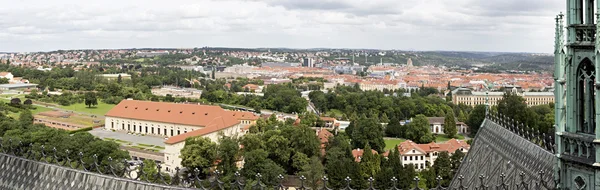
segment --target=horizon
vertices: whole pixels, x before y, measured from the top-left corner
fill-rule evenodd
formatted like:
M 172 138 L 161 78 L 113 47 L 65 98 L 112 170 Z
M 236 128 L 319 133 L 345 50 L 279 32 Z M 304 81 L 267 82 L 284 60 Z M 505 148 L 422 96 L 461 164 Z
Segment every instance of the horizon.
M 4 54 L 17 53 L 47 53 L 59 51 L 81 51 L 104 50 L 177 50 L 192 49 L 196 48 L 201 49 L 205 48 L 212 49 L 246 49 L 250 50 L 271 49 L 280 50 L 284 49 L 286 50 L 303 51 L 332 50 L 347 50 L 360 51 L 364 50 L 381 51 L 388 51 L 411 52 L 449 52 L 472 53 L 490 53 L 513 54 L 542 54 L 553 55 L 553 53 L 535 52 L 517 52 L 495 51 L 482 51 L 466 50 L 462 51 L 458 50 L 416 50 L 394 49 L 385 49 L 363 48 L 325 48 L 321 47 L 309 48 L 299 48 L 277 47 L 258 47 L 254 48 L 246 47 L 218 47 L 205 46 L 201 47 L 144 47 L 122 48 L 107 48 L 85 49 L 59 49 L 43 51 L 0 51 L 0 53 Z

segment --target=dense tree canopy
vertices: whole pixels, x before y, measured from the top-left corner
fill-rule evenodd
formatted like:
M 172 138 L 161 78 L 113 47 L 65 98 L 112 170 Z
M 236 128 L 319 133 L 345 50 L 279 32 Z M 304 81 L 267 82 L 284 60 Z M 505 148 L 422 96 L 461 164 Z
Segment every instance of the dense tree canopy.
M 217 158 L 217 143 L 213 142 L 208 138 L 196 137 L 198 138 L 190 138 L 186 139 L 185 144 L 181 152 L 180 156 L 182 160 L 181 165 L 187 168 L 199 168 L 206 176 L 210 171 L 210 167 L 214 166 L 214 164 Z

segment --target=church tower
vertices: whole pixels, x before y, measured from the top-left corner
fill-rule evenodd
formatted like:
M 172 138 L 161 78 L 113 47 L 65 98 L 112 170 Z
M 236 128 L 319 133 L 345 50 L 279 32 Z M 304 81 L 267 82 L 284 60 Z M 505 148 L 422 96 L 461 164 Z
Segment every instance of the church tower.
M 555 85 L 555 117 L 557 166 L 555 170 L 555 177 L 559 189 L 566 189 L 589 190 L 600 189 L 600 130 L 595 129 L 600 125 L 600 112 L 596 111 L 600 106 L 600 93 L 594 92 L 600 89 L 600 81 L 596 82 L 595 73 L 600 72 L 600 40 L 596 41 L 596 36 L 600 36 L 597 22 L 599 17 L 595 8 L 596 0 L 567 0 L 567 10 L 566 17 L 562 13 L 556 17 L 555 62 L 555 71 L 554 75 Z M 563 18 L 566 19 L 566 43 L 564 33 Z

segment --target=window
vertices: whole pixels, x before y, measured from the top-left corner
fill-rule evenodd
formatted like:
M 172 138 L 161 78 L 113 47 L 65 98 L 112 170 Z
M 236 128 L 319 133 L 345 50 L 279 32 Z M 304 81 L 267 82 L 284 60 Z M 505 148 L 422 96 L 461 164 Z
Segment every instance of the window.
M 111 129 L 114 129 L 114 122 L 111 122 Z
M 177 135 L 180 135 L 180 130 L 177 130 Z
M 142 126 L 140 124 L 139 128 L 139 132 L 142 133 Z
M 407 160 L 407 156 L 403 156 L 404 160 L 406 161 Z
M 594 86 L 595 76 L 595 71 L 593 63 L 589 59 L 585 58 L 579 65 L 576 72 L 577 83 L 576 84 L 576 96 L 579 101 L 576 106 L 576 126 L 579 126 L 576 131 L 579 132 L 594 134 L 595 132 L 595 115 L 596 115 L 594 106 L 595 104 L 595 90 Z
M 167 134 L 167 129 L 165 127 L 164 132 L 165 137 Z
M 154 127 L 152 127 L 151 130 L 151 134 L 154 134 Z
M 146 125 L 145 129 L 145 133 L 148 133 L 148 127 Z
M 413 156 L 410 156 L 410 160 L 412 161 L 413 160 Z
M 128 125 L 128 129 L 126 130 L 130 131 L 131 130 L 130 125 L 129 123 Z
M 122 124 L 122 130 L 125 130 L 124 124 Z
M 420 160 L 424 160 L 423 156 L 420 156 Z
M 174 136 L 174 131 L 175 130 L 171 129 L 171 136 Z
M 420 166 L 421 169 L 425 169 L 424 164 L 421 163 Z
M 133 128 L 133 132 L 136 132 L 136 125 L 134 123 Z
M 415 153 L 415 150 L 412 150 L 412 153 Z

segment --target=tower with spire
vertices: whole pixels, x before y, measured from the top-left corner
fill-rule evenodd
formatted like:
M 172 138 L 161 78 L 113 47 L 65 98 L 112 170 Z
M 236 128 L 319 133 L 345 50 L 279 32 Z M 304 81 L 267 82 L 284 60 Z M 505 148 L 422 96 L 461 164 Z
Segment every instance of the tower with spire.
M 555 176 L 559 189 L 570 189 L 587 190 L 600 189 L 600 130 L 595 129 L 600 125 L 600 112 L 595 111 L 600 107 L 600 94 L 595 91 L 600 89 L 600 82 L 596 81 L 595 74 L 600 71 L 600 40 L 595 39 L 600 35 L 600 29 L 597 23 L 599 16 L 594 6 L 598 2 L 594 0 L 567 0 L 567 8 L 566 17 L 561 13 L 556 17 L 555 46 L 555 70 L 554 74 L 555 86 L 555 108 L 556 154 L 557 160 L 555 172 Z M 566 18 L 566 37 L 564 32 L 563 18 Z

